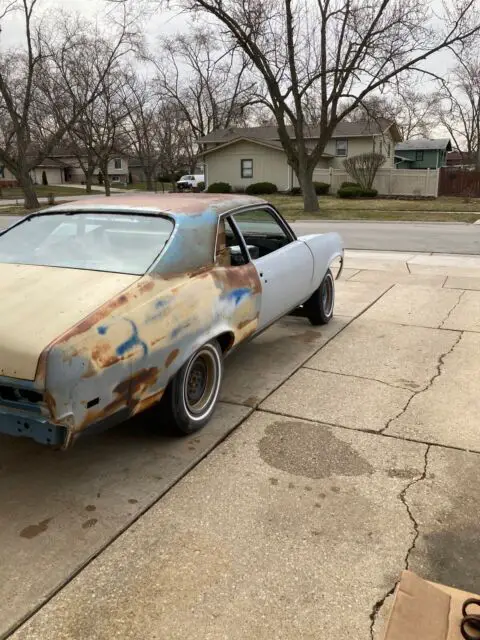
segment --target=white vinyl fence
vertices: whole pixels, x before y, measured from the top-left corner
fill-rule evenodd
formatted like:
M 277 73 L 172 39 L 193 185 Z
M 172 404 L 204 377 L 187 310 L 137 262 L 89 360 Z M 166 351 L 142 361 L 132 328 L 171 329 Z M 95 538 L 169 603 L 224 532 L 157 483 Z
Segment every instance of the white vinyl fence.
M 423 170 L 401 169 L 390 168 L 378 170 L 373 187 L 378 190 L 379 195 L 402 196 L 437 197 L 438 193 L 439 171 L 429 169 Z M 316 169 L 314 172 L 314 181 L 325 182 L 330 184 L 330 193 L 334 194 L 343 182 L 353 182 L 353 180 L 344 170 L 338 169 Z

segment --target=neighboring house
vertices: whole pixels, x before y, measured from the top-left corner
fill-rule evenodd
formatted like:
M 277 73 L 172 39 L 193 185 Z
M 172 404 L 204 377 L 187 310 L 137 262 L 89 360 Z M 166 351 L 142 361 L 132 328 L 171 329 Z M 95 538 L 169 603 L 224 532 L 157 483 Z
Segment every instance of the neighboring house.
M 474 156 L 467 153 L 469 152 L 464 152 L 457 150 L 453 150 L 447 154 L 447 158 L 446 167 L 453 167 L 461 169 L 464 168 L 470 169 L 471 168 L 475 168 L 476 164 L 476 160 Z
M 205 165 L 206 185 L 221 181 L 229 183 L 236 189 L 242 189 L 252 183 L 268 181 L 274 183 L 280 191 L 285 191 L 298 186 L 298 181 L 292 169 L 289 165 L 275 126 L 266 127 L 234 128 L 226 130 L 218 130 L 198 140 Z M 394 168 L 394 145 L 402 139 L 396 124 L 383 119 L 360 122 L 342 122 L 335 129 L 318 164 L 316 169 L 343 169 L 343 162 L 347 157 L 375 151 L 386 155 L 385 168 Z M 308 131 L 307 144 L 314 147 L 319 135 L 313 128 Z M 294 130 L 290 127 L 290 135 L 294 137 Z
M 31 170 L 30 174 L 33 184 L 42 184 L 42 175 L 44 171 L 47 177 L 48 184 L 56 185 L 65 184 L 80 184 L 85 182 L 85 176 L 78 159 L 66 150 L 57 150 L 52 153 L 50 157 L 42 161 L 36 168 Z M 109 161 L 108 172 L 111 183 L 128 183 L 129 161 L 127 156 L 119 154 L 118 156 L 114 157 Z M 15 180 L 14 176 L 5 168 L 0 168 L 0 183 Z M 94 182 L 98 182 L 99 167 L 94 170 Z
M 399 169 L 435 169 L 446 166 L 447 158 L 447 153 L 453 149 L 449 139 L 436 139 L 432 140 L 426 139 L 412 139 L 397 144 L 395 148 L 395 166 Z

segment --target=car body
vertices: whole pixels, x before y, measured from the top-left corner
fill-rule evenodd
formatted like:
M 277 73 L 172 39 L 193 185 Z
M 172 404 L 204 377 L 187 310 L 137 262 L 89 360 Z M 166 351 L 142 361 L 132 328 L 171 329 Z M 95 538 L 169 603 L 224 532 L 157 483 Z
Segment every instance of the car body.
M 39 442 L 65 448 L 84 432 L 113 425 L 152 406 L 158 407 L 158 421 L 162 422 L 164 395 L 169 397 L 169 405 L 183 434 L 194 431 L 207 422 L 214 408 L 221 382 L 221 357 L 289 312 L 309 314 L 325 297 L 324 284 L 331 274 L 329 267 L 335 259 L 344 260 L 341 238 L 335 233 L 297 237 L 279 213 L 264 200 L 243 196 L 198 194 L 120 195 L 107 202 L 103 196 L 84 202 L 64 204 L 27 217 L 0 233 L 0 290 L 3 298 L 0 319 L 0 433 L 29 437 Z M 333 289 L 330 285 L 326 316 L 310 316 L 311 321 L 327 322 L 333 313 Z M 196 394 L 209 392 L 208 406 L 199 406 Z M 188 410 L 179 417 L 177 410 L 183 401 Z
M 204 183 L 204 174 L 188 174 L 181 177 L 179 181 L 177 181 L 176 185 L 179 190 L 186 190 L 196 188 L 198 187 L 200 183 Z

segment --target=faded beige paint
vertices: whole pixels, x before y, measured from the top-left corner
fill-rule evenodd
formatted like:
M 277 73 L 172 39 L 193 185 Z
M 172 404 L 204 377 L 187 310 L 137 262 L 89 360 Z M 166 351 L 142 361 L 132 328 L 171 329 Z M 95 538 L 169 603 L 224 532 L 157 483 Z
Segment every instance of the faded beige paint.
M 221 181 L 229 183 L 234 188 L 243 188 L 253 183 L 266 181 L 274 183 L 280 191 L 290 189 L 290 170 L 288 166 L 286 157 L 283 151 L 270 148 L 257 144 L 245 141 L 240 141 L 217 151 L 206 155 L 205 160 L 207 167 L 206 173 L 208 184 Z M 253 159 L 253 178 L 241 178 L 241 159 Z
M 330 162 L 329 166 L 335 169 L 344 169 L 343 163 L 346 158 L 366 153 L 371 153 L 374 151 L 383 153 L 383 155 L 387 155 L 388 147 L 388 143 L 390 146 L 390 152 L 384 165 L 385 168 L 394 166 L 394 151 L 395 143 L 392 138 L 389 132 L 382 136 L 354 137 L 347 138 L 348 142 L 348 151 L 347 156 L 336 156 L 336 139 L 331 139 L 328 143 L 325 152 L 334 155 Z
M 106 301 L 117 294 L 137 280 L 139 276 L 133 276 L 90 271 L 39 266 L 8 264 L 2 263 L 0 267 L 0 296 L 2 303 L 0 318 L 0 375 L 27 380 L 34 380 L 40 355 L 49 343 L 78 322 Z

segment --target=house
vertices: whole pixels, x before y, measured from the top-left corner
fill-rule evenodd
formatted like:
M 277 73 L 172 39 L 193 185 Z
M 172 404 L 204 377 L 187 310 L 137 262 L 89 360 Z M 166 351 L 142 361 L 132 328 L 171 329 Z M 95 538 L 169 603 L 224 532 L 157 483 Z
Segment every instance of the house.
M 470 169 L 475 168 L 476 164 L 476 159 L 473 154 L 469 154 L 468 152 L 455 149 L 452 151 L 447 153 L 447 157 L 446 166 L 448 167 L 462 169 Z
M 85 182 L 85 176 L 77 157 L 67 149 L 59 149 L 53 151 L 51 155 L 30 171 L 31 180 L 35 184 L 42 184 L 42 177 L 44 171 L 49 185 L 73 184 L 81 184 Z M 128 183 L 129 161 L 127 155 L 119 154 L 109 161 L 108 169 L 108 173 L 111 183 Z M 15 179 L 6 167 L 0 167 L 0 184 L 14 181 Z M 98 182 L 98 175 L 100 171 L 98 167 L 94 171 L 94 182 Z M 86 163 L 86 155 L 84 160 L 81 161 Z
M 436 139 L 432 140 L 419 138 L 420 139 L 413 139 L 398 143 L 395 148 L 395 166 L 400 169 L 435 169 L 446 166 L 447 157 L 447 153 L 453 149 L 449 139 Z
M 264 127 L 234 128 L 215 131 L 198 140 L 205 165 L 205 175 L 206 185 L 221 181 L 231 184 L 234 189 L 243 189 L 251 183 L 268 181 L 275 184 L 280 191 L 286 191 L 298 186 L 298 180 L 288 162 L 279 138 L 277 127 L 273 126 Z M 347 157 L 375 151 L 384 154 L 386 158 L 385 167 L 394 169 L 394 145 L 402 139 L 396 124 L 383 119 L 369 121 L 355 122 L 341 122 L 336 127 L 317 166 L 318 170 L 338 169 L 343 170 L 343 162 Z M 307 137 L 307 144 L 313 146 L 318 138 L 318 133 L 314 128 L 310 128 Z M 289 127 L 290 135 L 294 137 L 293 128 Z

